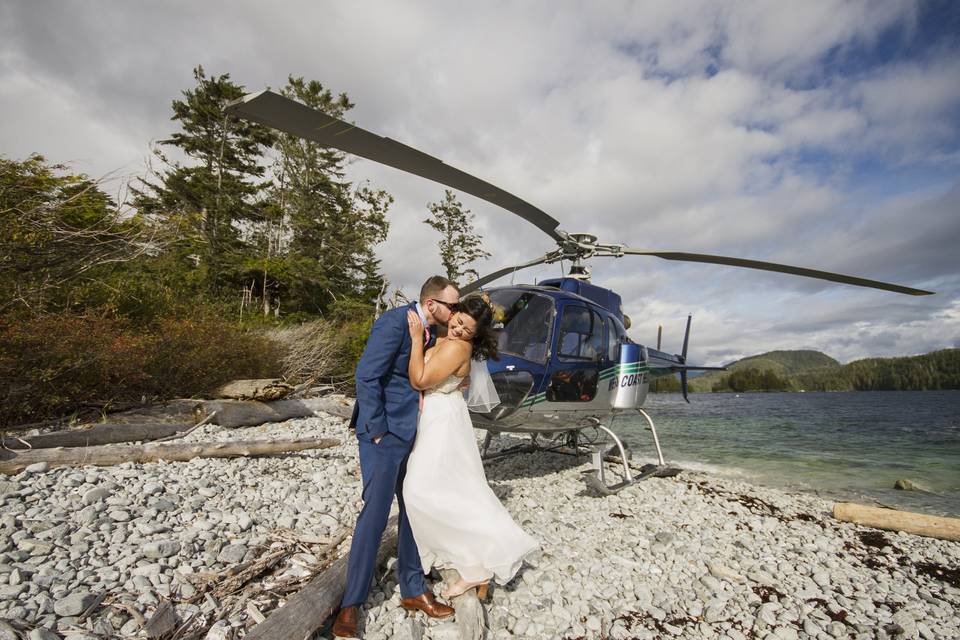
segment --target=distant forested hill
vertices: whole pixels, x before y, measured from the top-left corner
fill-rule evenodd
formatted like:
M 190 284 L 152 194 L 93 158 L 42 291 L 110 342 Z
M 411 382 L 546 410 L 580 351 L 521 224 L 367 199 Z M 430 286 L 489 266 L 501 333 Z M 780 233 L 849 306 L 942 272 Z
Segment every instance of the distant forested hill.
M 843 365 L 821 352 L 807 350 L 799 351 L 776 351 L 749 357 L 728 365 L 728 371 L 706 374 L 693 379 L 689 383 L 690 390 L 698 392 L 722 391 L 801 391 L 915 390 L 960 389 L 960 349 L 947 349 L 919 356 L 892 358 L 868 358 Z
M 692 379 L 689 384 L 689 390 L 699 392 L 742 390 L 790 390 L 790 377 L 796 374 L 816 370 L 827 370 L 841 368 L 840 363 L 823 353 L 811 350 L 793 350 L 789 351 L 774 351 L 746 358 L 727 365 L 728 371 L 711 372 Z

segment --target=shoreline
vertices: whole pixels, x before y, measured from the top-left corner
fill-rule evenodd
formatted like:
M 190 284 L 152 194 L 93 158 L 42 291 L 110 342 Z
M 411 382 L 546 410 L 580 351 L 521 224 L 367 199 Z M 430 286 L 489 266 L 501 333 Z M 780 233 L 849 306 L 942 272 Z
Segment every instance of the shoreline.
M 487 607 L 488 638 L 796 638 L 897 637 L 950 638 L 960 636 L 960 543 L 874 530 L 832 520 L 832 502 L 811 494 L 761 486 L 718 475 L 686 470 L 674 478 L 647 479 L 611 497 L 587 496 L 581 473 L 588 461 L 557 454 L 519 454 L 487 464 L 488 481 L 517 521 L 543 545 L 513 582 L 495 587 Z M 306 579 L 329 557 L 345 551 L 361 501 L 355 439 L 342 419 L 324 416 L 237 429 L 205 425 L 183 439 L 189 442 L 248 438 L 336 437 L 339 447 L 268 458 L 200 459 L 184 462 L 55 469 L 0 479 L 0 618 L 16 619 L 80 640 L 99 636 L 144 637 L 137 616 L 148 618 L 164 598 L 195 600 L 175 607 L 180 616 L 214 624 L 218 610 L 202 595 L 204 587 L 244 562 L 254 562 L 283 535 L 299 537 L 296 550 L 258 580 L 272 584 Z M 414 637 L 456 639 L 455 622 L 408 618 L 401 608 L 390 561 L 378 570 L 361 621 L 367 640 Z M 218 626 L 237 637 L 254 615 L 243 606 Z M 263 616 L 278 602 L 260 593 L 246 600 Z M 57 637 L 35 630 L 30 640 Z M 98 593 L 108 594 L 93 608 Z

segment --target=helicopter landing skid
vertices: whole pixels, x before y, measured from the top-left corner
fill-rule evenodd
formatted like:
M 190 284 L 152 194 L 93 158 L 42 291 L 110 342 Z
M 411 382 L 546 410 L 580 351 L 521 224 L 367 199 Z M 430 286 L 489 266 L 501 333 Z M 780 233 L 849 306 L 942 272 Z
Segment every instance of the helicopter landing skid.
M 584 479 L 588 487 L 603 495 L 613 495 L 630 485 L 650 477 L 670 477 L 679 473 L 679 469 L 666 466 L 663 457 L 655 427 L 651 418 L 643 409 L 636 409 L 645 419 L 653 436 L 658 458 L 658 464 L 648 464 L 641 467 L 637 475 L 632 475 L 629 462 L 631 456 L 617 435 L 611 429 L 616 413 L 611 417 L 609 426 L 602 425 L 598 419 L 593 426 L 602 431 L 614 442 L 605 450 L 599 446 L 591 446 L 593 468 L 584 472 Z M 606 484 L 604 461 L 621 462 L 623 468 L 621 481 L 611 485 Z M 617 455 L 612 455 L 615 451 Z

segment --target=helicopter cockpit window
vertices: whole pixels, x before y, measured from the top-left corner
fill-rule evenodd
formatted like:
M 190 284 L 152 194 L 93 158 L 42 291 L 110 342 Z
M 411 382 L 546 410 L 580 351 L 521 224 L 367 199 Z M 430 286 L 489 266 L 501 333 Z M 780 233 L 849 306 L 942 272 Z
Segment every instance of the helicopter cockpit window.
M 490 292 L 490 300 L 494 307 L 494 327 L 499 330 L 498 351 L 541 363 L 546 363 L 555 311 L 553 300 L 549 297 L 529 291 L 514 289 L 503 289 Z
M 595 361 L 604 353 L 603 334 L 603 323 L 599 314 L 585 307 L 575 306 L 567 306 L 564 310 L 560 324 L 558 346 L 558 356 L 560 360 L 587 361 Z

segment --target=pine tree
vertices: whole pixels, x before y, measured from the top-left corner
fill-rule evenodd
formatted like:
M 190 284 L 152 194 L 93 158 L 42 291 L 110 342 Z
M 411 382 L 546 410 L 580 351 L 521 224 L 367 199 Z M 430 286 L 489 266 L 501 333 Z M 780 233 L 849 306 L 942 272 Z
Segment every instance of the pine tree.
M 475 232 L 473 224 L 474 216 L 469 210 L 464 209 L 451 190 L 445 190 L 444 201 L 427 204 L 432 216 L 422 221 L 441 234 L 438 244 L 442 264 L 450 280 L 457 281 L 470 270 L 465 267 L 476 260 L 488 258 L 490 254 L 482 249 L 482 236 Z
M 267 288 L 288 297 L 287 308 L 312 313 L 324 313 L 338 306 L 356 304 L 372 306 L 385 283 L 373 248 L 385 239 L 389 228 L 385 214 L 393 200 L 385 191 L 354 185 L 344 178 L 345 154 L 284 133 L 276 141 L 277 160 L 274 169 L 276 179 L 270 194 L 272 216 L 273 240 L 265 253 L 273 266 L 273 279 L 264 268 L 263 278 Z M 281 94 L 340 119 L 353 105 L 344 93 L 335 96 L 318 82 L 291 76 Z
M 243 88 L 232 81 L 228 74 L 207 78 L 202 66 L 194 68 L 196 87 L 183 91 L 183 99 L 172 102 L 173 120 L 179 122 L 181 130 L 161 142 L 154 152 L 161 167 L 134 189 L 135 203 L 141 212 L 165 220 L 176 219 L 179 223 L 181 244 L 186 243 L 202 272 L 202 280 L 210 292 L 216 292 L 229 283 L 236 283 L 245 248 L 241 231 L 244 224 L 262 217 L 263 213 L 257 205 L 257 197 L 264 185 L 257 181 L 264 175 L 263 152 L 276 138 L 269 128 L 226 115 L 224 109 L 232 101 L 243 96 Z M 174 147 L 191 159 L 188 165 L 169 159 L 161 147 Z

